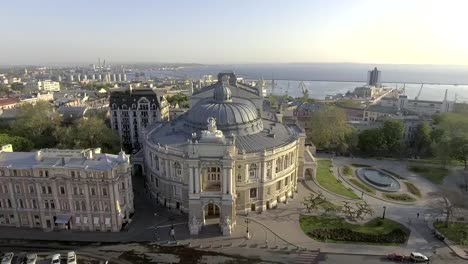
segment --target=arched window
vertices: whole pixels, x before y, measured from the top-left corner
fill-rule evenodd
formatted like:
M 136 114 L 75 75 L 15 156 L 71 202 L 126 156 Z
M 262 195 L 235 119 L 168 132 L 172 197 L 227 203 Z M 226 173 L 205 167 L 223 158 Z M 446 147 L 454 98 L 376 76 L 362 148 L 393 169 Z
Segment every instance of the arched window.
M 182 176 L 181 175 L 182 169 L 180 163 L 176 161 L 174 164 L 175 171 L 175 175 L 178 177 Z
M 251 164 L 249 167 L 249 174 L 250 178 L 256 178 L 257 176 L 257 165 L 255 164 Z
M 276 162 L 276 166 L 275 170 L 277 174 L 280 170 L 281 172 L 281 167 L 282 161 L 281 163 L 281 158 L 279 158 L 281 157 L 277 158 Z
M 289 155 L 285 155 L 284 164 L 283 168 L 288 168 L 289 166 Z

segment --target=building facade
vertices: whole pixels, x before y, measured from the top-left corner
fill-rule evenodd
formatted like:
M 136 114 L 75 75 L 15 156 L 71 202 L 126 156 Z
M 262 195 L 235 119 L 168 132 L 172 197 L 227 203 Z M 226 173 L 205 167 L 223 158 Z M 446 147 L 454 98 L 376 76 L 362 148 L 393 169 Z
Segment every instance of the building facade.
M 106 231 L 116 232 L 121 230 L 122 226 L 128 222 L 133 212 L 133 196 L 131 176 L 131 168 L 128 157 L 122 152 L 117 155 L 102 154 L 99 149 L 72 150 L 43 149 L 36 152 L 12 152 L 12 145 L 6 145 L 0 153 L 0 226 L 39 228 L 46 231 L 57 230 Z
M 127 151 L 138 150 L 142 147 L 142 141 L 144 129 L 154 122 L 168 120 L 169 118 L 169 106 L 164 97 L 158 97 L 155 91 L 150 88 L 136 88 L 120 89 L 111 89 L 109 105 L 111 117 L 111 125 L 113 130 L 117 131 L 121 139 L 123 149 Z
M 381 85 L 381 71 L 379 71 L 375 66 L 374 70 L 368 72 L 367 84 L 371 86 L 380 87 Z
M 305 134 L 297 125 L 287 126 L 258 109 L 254 101 L 261 98 L 261 90 L 256 96 L 235 81 L 235 75 L 231 73 L 221 73 L 218 77 L 218 82 L 203 89 L 192 100 L 193 106 L 187 113 L 170 122 L 153 124 L 149 129 L 144 142 L 144 169 L 146 180 L 146 188 L 152 199 L 168 207 L 176 208 L 189 214 L 189 226 L 191 234 L 198 234 L 204 226 L 213 221 L 220 226 L 220 231 L 225 235 L 230 235 L 238 213 L 259 212 L 275 207 L 277 203 L 284 202 L 293 195 L 297 187 L 297 181 L 304 173 L 304 148 Z

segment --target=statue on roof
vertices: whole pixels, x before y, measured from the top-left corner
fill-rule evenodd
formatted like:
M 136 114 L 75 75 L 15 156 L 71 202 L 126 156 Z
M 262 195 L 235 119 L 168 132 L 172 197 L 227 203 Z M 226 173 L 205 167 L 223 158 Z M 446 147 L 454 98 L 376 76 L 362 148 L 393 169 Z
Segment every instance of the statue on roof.
M 212 133 L 216 132 L 217 130 L 216 122 L 215 118 L 211 117 L 210 116 L 207 120 L 208 124 L 208 131 Z

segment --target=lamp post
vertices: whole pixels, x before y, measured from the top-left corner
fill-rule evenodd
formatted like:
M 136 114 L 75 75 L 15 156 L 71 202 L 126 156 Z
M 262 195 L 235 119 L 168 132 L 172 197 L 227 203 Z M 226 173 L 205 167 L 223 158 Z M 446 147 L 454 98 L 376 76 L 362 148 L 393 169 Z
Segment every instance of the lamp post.
M 249 224 L 251 220 L 247 219 L 245 219 L 246 227 L 246 239 L 250 239 L 251 237 L 250 238 L 249 228 Z
M 385 219 L 386 210 L 386 206 L 383 206 L 383 212 L 382 219 Z
M 172 216 L 170 216 L 169 219 L 171 222 L 171 226 L 170 235 L 173 240 L 175 240 L 175 232 L 174 225 L 173 220 L 174 222 L 174 217 Z

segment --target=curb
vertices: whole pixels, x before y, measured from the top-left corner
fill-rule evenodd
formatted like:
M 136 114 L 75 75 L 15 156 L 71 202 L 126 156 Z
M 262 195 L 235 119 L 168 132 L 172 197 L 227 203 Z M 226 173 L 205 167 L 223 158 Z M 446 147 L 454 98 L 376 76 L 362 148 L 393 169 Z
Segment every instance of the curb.
M 360 189 L 353 184 L 349 182 L 346 178 L 342 176 L 339 166 L 338 168 L 337 166 L 339 177 L 349 185 L 356 190 L 361 191 L 359 192 L 364 192 L 366 195 L 379 200 L 393 204 L 402 205 L 413 205 L 417 204 L 417 201 L 412 203 L 406 203 L 396 202 L 384 199 L 368 193 Z

